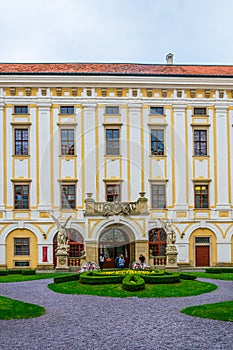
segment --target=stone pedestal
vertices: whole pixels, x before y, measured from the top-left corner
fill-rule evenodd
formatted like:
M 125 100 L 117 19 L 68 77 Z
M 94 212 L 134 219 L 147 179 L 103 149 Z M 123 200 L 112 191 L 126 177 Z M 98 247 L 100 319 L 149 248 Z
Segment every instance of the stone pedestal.
M 69 251 L 65 250 L 58 249 L 56 253 L 57 262 L 56 271 L 57 272 L 67 272 L 69 271 L 68 260 L 68 252 Z
M 178 270 L 177 259 L 178 252 L 176 251 L 167 251 L 166 254 L 167 258 L 166 265 L 166 269 L 171 270 Z

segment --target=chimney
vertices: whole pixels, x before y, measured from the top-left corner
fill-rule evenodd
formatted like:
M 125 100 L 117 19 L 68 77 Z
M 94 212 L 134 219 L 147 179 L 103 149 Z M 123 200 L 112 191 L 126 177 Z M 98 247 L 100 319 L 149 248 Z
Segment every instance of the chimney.
M 168 53 L 166 56 L 166 63 L 169 64 L 173 64 L 173 54 L 172 53 Z

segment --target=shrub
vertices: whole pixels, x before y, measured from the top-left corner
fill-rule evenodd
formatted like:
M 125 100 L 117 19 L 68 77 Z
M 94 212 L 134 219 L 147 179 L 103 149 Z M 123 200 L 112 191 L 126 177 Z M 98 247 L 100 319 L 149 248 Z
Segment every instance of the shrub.
M 8 274 L 22 274 L 22 269 L 9 269 L 8 272 Z
M 22 270 L 22 275 L 36 275 L 36 270 Z
M 223 272 L 223 269 L 221 268 L 207 268 L 205 271 L 206 273 L 219 274 Z
M 6 270 L 0 270 L 0 276 L 4 276 L 8 275 L 8 271 Z
M 58 277 L 55 277 L 54 279 L 54 283 L 58 284 L 59 283 L 63 283 L 72 281 L 76 281 L 80 279 L 79 278 L 80 274 L 74 274 L 70 275 Z
M 100 273 L 97 271 L 92 271 L 90 272 L 85 272 L 80 275 L 80 282 L 84 284 L 110 284 L 121 283 L 123 278 L 126 277 L 123 275 L 119 275 L 115 274 L 111 275 L 101 275 L 101 271 Z
M 222 271 L 224 273 L 233 273 L 233 268 L 223 268 Z
M 163 284 L 172 283 L 176 283 L 180 282 L 180 274 L 176 273 L 166 273 L 166 272 L 163 274 L 159 274 L 158 276 L 148 275 L 143 275 L 143 279 L 145 280 L 145 283 L 152 284 Z
M 180 279 L 185 280 L 195 280 L 196 278 L 196 276 L 195 275 L 191 275 L 187 273 L 180 273 Z
M 131 275 L 129 274 L 123 279 L 122 284 L 122 288 L 128 291 L 137 291 L 145 289 L 145 280 L 141 277 L 138 275 Z

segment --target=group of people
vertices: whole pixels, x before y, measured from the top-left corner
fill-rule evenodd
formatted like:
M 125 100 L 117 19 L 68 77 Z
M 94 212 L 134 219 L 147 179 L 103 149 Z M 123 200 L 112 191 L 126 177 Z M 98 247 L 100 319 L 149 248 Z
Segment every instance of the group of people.
M 124 268 L 125 264 L 125 260 L 123 254 L 118 254 L 120 255 L 117 255 L 114 261 L 115 268 L 121 269 Z M 105 259 L 104 254 L 100 254 L 99 261 L 100 269 L 102 270 L 104 266 L 104 263 Z M 140 254 L 139 258 L 140 262 L 139 267 L 143 268 L 145 265 L 145 260 L 146 260 L 143 254 Z

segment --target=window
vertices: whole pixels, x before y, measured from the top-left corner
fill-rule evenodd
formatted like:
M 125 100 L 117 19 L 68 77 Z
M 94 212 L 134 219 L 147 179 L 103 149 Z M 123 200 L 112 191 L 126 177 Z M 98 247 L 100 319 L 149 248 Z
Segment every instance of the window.
M 14 106 L 14 114 L 28 114 L 28 106 Z
M 209 206 L 208 202 L 209 200 L 208 189 L 208 185 L 195 185 L 195 208 L 199 209 L 204 208 L 208 208 Z
M 201 107 L 198 107 L 194 108 L 194 115 L 206 115 L 207 113 L 206 112 L 206 108 Z
M 120 154 L 119 145 L 119 140 L 120 130 L 118 129 L 106 129 L 106 155 L 118 155 Z
M 166 207 L 166 194 L 165 185 L 163 184 L 153 184 L 151 185 L 152 201 L 152 208 L 159 209 L 167 208 Z
M 14 185 L 14 209 L 29 209 L 29 185 Z
M 154 256 L 165 256 L 166 254 L 166 232 L 161 228 L 149 230 L 149 250 L 151 255 Z
M 153 115 L 164 115 L 164 108 L 162 107 L 150 107 L 150 114 Z
M 61 155 L 74 155 L 74 129 L 61 129 Z
M 28 142 L 29 144 L 28 135 L 28 129 L 24 129 L 16 129 L 14 130 L 15 138 L 15 155 L 21 156 L 28 155 Z
M 29 243 L 29 238 L 14 238 L 14 255 L 28 255 L 30 254 Z
M 120 202 L 120 184 L 106 184 L 106 201 L 109 202 Z
M 105 109 L 106 114 L 111 115 L 119 115 L 119 106 L 106 106 L 106 111 Z
M 207 154 L 207 130 L 194 130 L 194 155 L 197 156 L 206 156 Z
M 151 132 L 151 154 L 154 155 L 164 155 L 164 130 L 160 129 L 152 129 Z
M 60 114 L 69 115 L 73 115 L 74 113 L 74 106 L 61 106 L 60 109 Z
M 75 209 L 76 196 L 75 195 L 75 185 L 62 185 L 61 190 L 61 205 L 62 209 Z
M 210 237 L 195 237 L 195 243 L 198 244 L 210 244 Z

